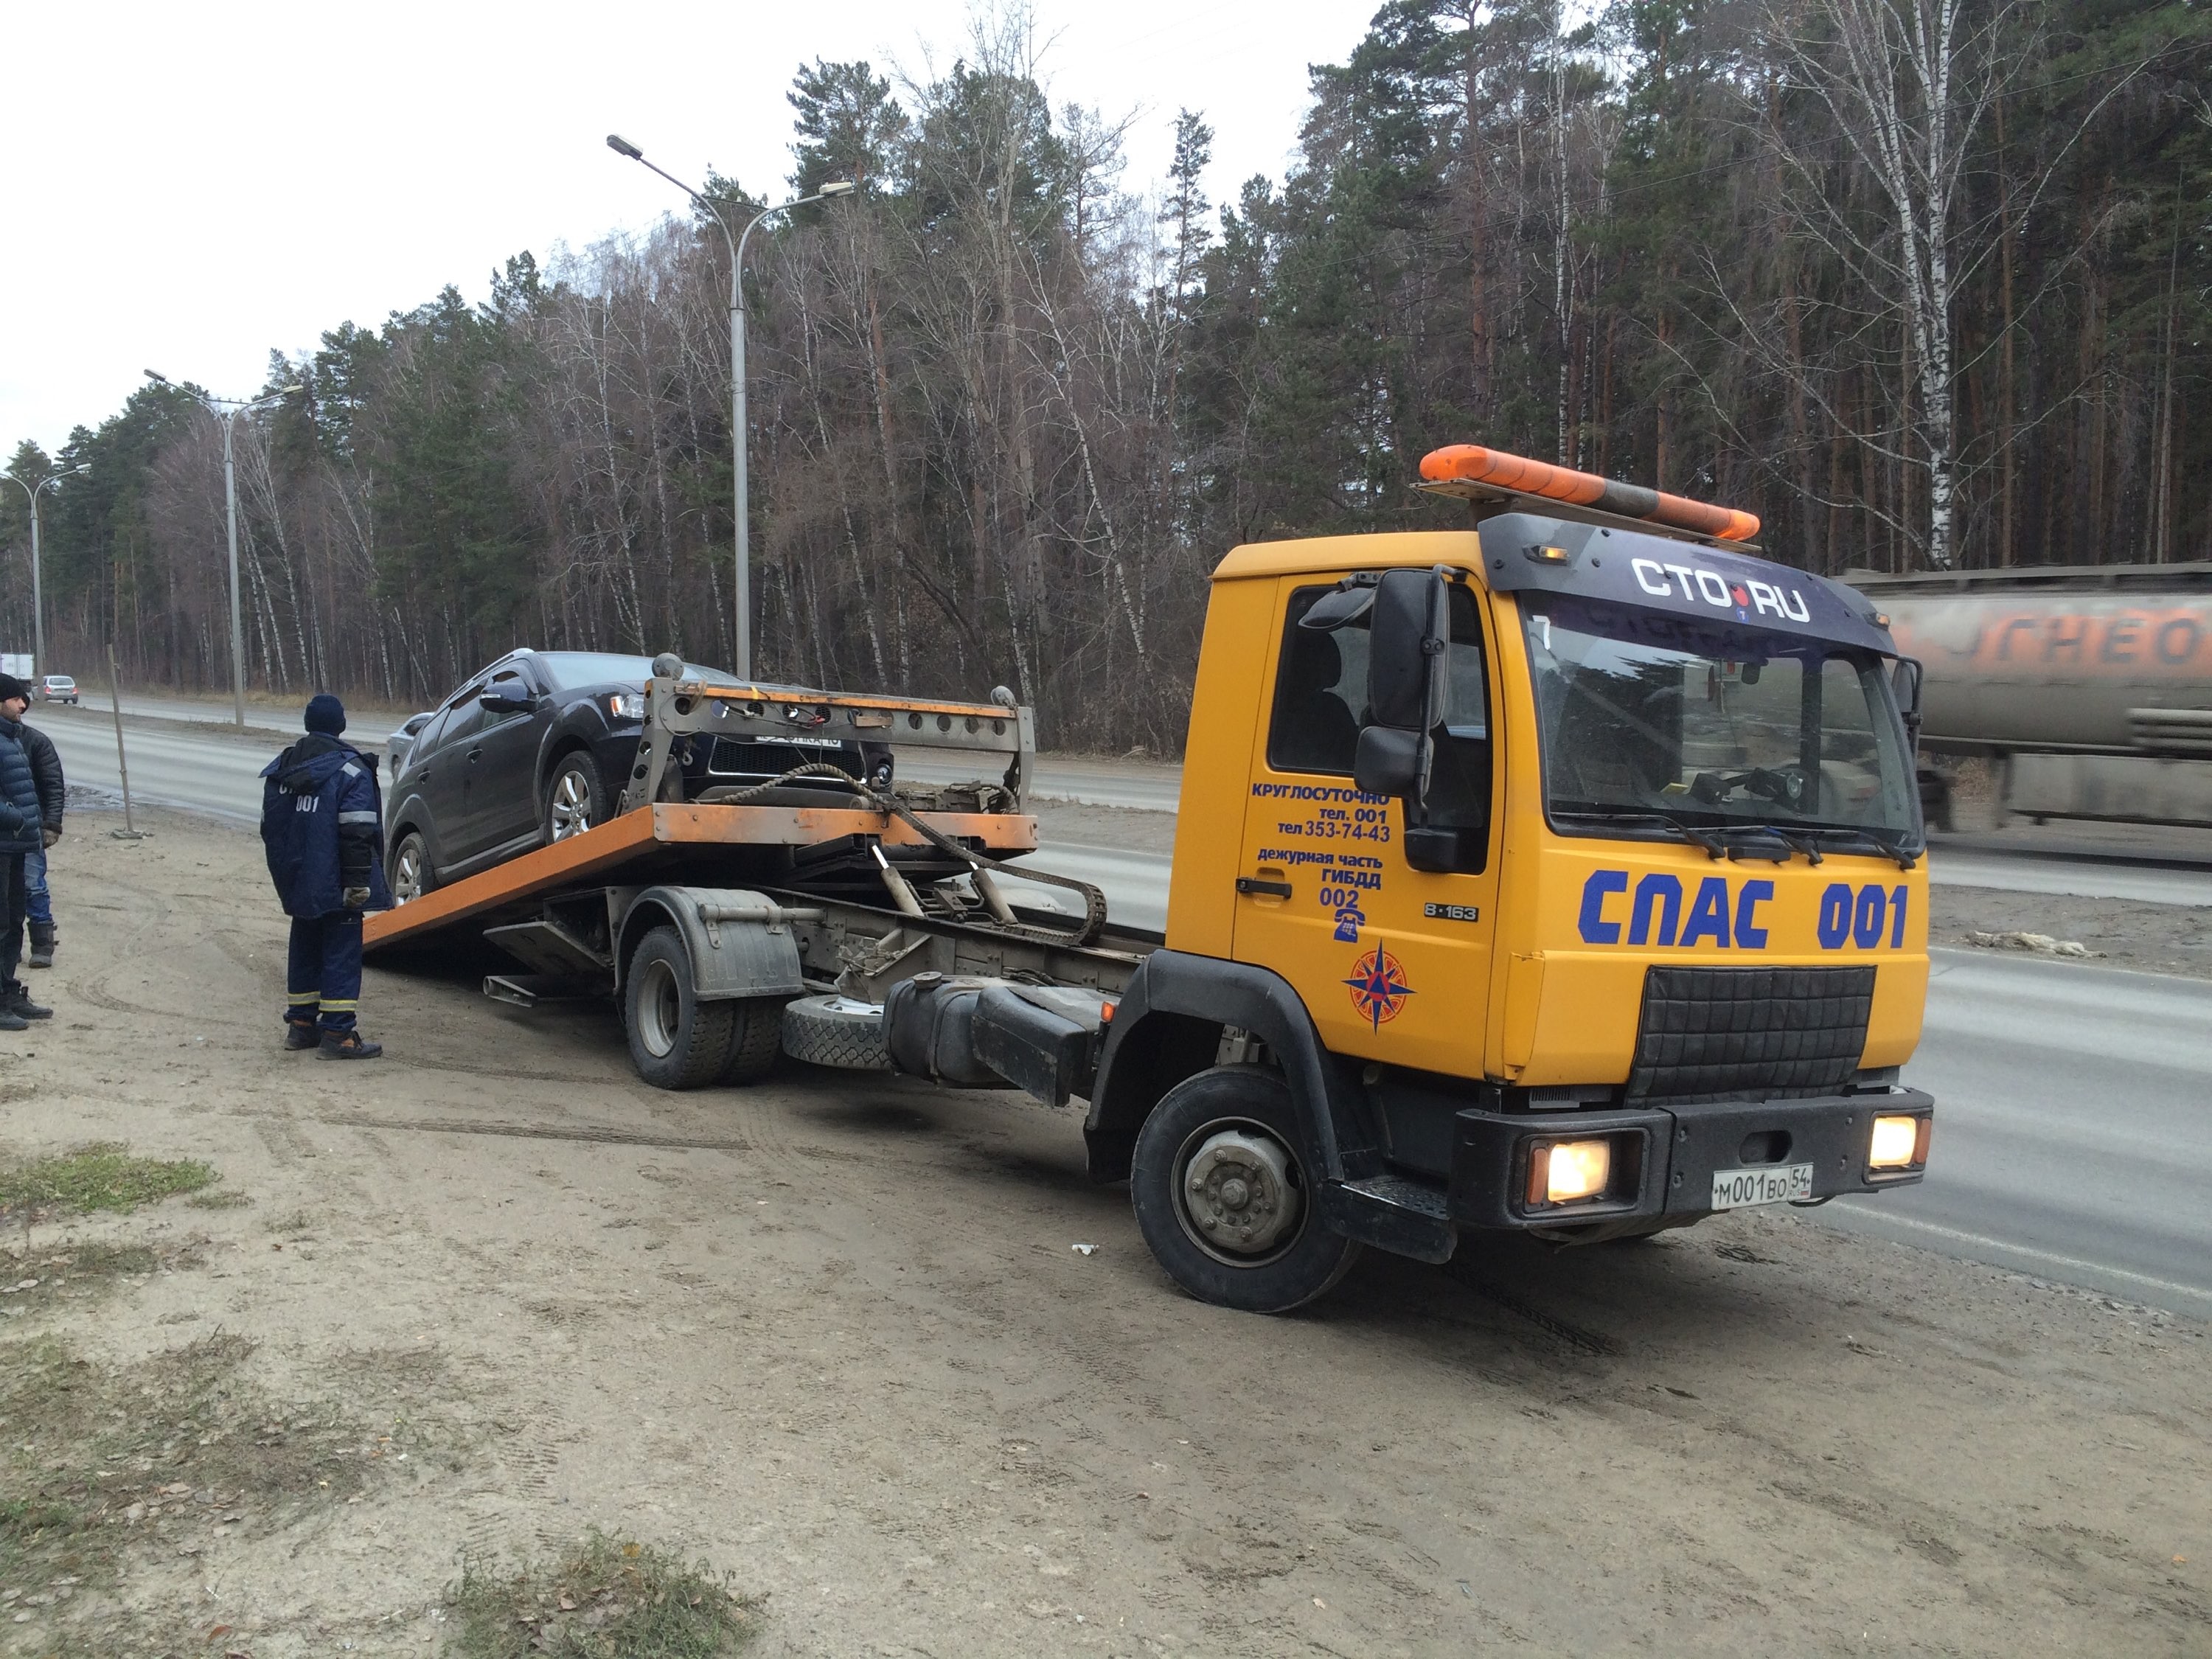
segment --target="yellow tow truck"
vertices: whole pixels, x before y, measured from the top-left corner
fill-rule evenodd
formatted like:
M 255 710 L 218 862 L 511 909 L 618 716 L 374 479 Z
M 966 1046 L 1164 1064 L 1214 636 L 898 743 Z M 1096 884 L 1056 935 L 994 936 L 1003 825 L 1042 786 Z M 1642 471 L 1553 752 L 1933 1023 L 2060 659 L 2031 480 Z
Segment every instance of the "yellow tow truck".
M 1013 904 L 1002 885 L 1035 845 L 1028 715 L 1006 706 L 764 694 L 661 677 L 648 683 L 647 735 L 621 817 L 369 922 L 372 952 L 450 948 L 457 927 L 473 928 L 541 974 L 488 975 L 492 994 L 529 1003 L 547 992 L 618 997 L 641 1073 L 674 1085 L 758 1075 L 771 1054 L 1089 1103 L 1084 1128 L 1093 1177 L 1128 1182 L 1139 1230 L 1168 1274 L 1199 1298 L 1251 1311 L 1285 1311 L 1327 1291 L 1365 1245 L 1441 1262 L 1466 1232 L 1525 1231 L 1567 1245 L 1647 1234 L 1729 1209 L 1883 1191 L 1923 1179 L 1934 1103 L 1898 1080 L 1919 1038 L 1928 974 L 1925 848 L 1912 758 L 1920 679 L 1872 603 L 1850 588 L 1755 556 L 1749 515 L 1461 446 L 1426 458 L 1424 489 L 1473 504 L 1468 529 L 1260 543 L 1234 549 L 1215 570 L 1193 704 L 1165 936 L 1116 928 L 1081 882 L 1081 915 Z M 1005 773 L 950 793 L 854 781 L 848 808 L 682 797 L 676 747 L 723 728 L 797 719 L 827 734 L 987 749 Z

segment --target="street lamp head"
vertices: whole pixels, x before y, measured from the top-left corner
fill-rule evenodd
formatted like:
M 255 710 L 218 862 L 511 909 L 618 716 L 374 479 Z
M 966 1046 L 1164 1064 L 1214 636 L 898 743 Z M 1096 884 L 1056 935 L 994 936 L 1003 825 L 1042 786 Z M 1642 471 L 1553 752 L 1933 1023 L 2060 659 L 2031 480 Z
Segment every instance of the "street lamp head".
M 851 179 L 840 179 L 823 183 L 817 186 L 817 194 L 825 198 L 837 198 L 854 194 L 858 189 L 857 181 Z
M 159 372 L 148 368 L 143 372 L 146 378 L 160 385 L 167 386 L 171 384 L 167 378 Z
M 629 159 L 639 161 L 643 161 L 643 153 L 640 149 L 617 134 L 610 133 L 605 139 L 607 146 L 615 152 Z

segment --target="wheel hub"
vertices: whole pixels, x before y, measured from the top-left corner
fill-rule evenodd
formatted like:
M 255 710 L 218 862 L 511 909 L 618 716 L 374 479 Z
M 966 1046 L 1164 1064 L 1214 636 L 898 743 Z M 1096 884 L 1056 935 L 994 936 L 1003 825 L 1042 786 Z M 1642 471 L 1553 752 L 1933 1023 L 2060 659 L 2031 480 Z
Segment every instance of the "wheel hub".
M 1280 1144 L 1262 1133 L 1241 1128 L 1220 1130 L 1204 1139 L 1186 1166 L 1181 1188 L 1186 1215 L 1201 1240 L 1236 1257 L 1264 1255 L 1282 1243 L 1293 1231 L 1301 1211 L 1301 1196 L 1291 1176 L 1291 1157 Z
M 589 794 L 582 780 L 574 770 L 562 773 L 555 787 L 551 815 L 551 839 L 556 841 L 567 838 L 589 827 Z
M 680 996 L 674 975 L 666 962 L 653 959 L 645 965 L 637 1000 L 639 1034 L 645 1048 L 657 1058 L 665 1056 L 673 1049 L 681 1018 Z

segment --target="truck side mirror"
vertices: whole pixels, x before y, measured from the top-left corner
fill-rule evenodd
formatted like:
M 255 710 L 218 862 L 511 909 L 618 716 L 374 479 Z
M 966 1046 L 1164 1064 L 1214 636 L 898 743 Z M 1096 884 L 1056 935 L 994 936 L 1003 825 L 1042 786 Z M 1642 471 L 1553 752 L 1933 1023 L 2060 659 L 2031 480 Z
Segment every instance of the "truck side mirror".
M 1892 687 L 1909 740 L 1917 752 L 1922 727 L 1923 665 L 1918 659 L 1900 657 L 1895 660 L 1892 672 Z
M 1355 752 L 1354 782 L 1364 793 L 1404 798 L 1410 817 L 1416 817 L 1426 793 L 1431 762 L 1430 733 L 1440 717 L 1448 623 L 1447 588 L 1440 574 L 1410 568 L 1383 573 L 1369 610 L 1368 710 Z

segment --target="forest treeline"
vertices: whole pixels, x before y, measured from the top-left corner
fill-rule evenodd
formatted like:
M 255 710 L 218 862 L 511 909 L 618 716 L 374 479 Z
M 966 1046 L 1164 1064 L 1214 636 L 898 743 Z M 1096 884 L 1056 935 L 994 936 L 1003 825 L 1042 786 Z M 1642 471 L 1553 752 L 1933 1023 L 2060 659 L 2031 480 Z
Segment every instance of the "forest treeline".
M 1474 441 L 1758 511 L 1771 555 L 1815 570 L 2212 558 L 2212 33 L 2202 0 L 1617 0 L 1594 20 L 1543 0 L 1392 0 L 1346 63 L 1317 67 L 1296 164 L 1217 204 L 1203 191 L 1212 131 L 1186 111 L 1164 180 L 1127 176 L 1125 119 L 1049 102 L 1024 14 L 979 13 L 969 52 L 940 78 L 896 82 L 863 63 L 815 63 L 795 76 L 793 185 L 857 178 L 860 193 L 764 224 L 747 257 L 757 672 L 814 685 L 974 695 L 1010 684 L 1058 747 L 1178 749 L 1211 567 L 1241 540 L 1462 523 L 1464 508 L 1409 489 L 1428 448 Z M 237 427 L 247 658 L 253 684 L 422 704 L 513 644 L 732 656 L 726 254 L 721 234 L 699 213 L 638 238 L 507 262 L 480 305 L 453 289 L 373 328 L 344 323 L 309 355 L 271 356 L 268 388 L 302 388 Z M 91 678 L 112 641 L 132 678 L 216 687 L 230 680 L 220 428 L 185 391 L 149 384 L 51 458 L 27 442 L 9 464 L 22 478 L 88 463 L 43 498 L 47 667 Z M 0 636 L 30 648 L 24 492 L 3 487 Z M 714 177 L 707 189 L 733 216 L 772 200 Z

